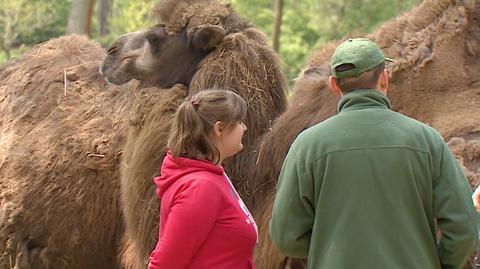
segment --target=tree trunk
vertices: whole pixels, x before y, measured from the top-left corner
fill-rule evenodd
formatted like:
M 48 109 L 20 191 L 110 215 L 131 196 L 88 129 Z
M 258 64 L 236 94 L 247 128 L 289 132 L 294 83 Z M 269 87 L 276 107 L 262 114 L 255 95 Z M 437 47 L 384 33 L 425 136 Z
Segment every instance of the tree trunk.
M 95 0 L 72 0 L 70 12 L 67 29 L 67 34 L 75 33 L 89 35 L 90 37 L 91 31 L 91 23 L 93 11 Z
M 10 60 L 11 58 L 10 48 L 2 42 L 1 44 L 0 42 L 0 46 L 1 50 L 5 52 L 6 60 Z
M 1 50 L 5 52 L 6 57 L 7 61 L 11 59 L 11 45 L 15 35 L 13 34 L 15 21 L 17 21 L 16 15 L 18 14 L 15 12 L 8 13 L 7 11 L 4 18 L 1 19 L 5 20 L 2 22 L 4 29 L 4 30 L 1 37 L 0 35 L 0 46 Z
M 281 27 L 283 14 L 284 0 L 275 0 L 275 19 L 273 35 L 273 47 L 276 52 L 279 52 L 280 46 L 280 41 Z
M 111 4 L 111 0 L 100 0 L 99 3 L 99 35 L 101 36 L 105 36 L 109 34 L 110 32 L 109 24 L 110 12 Z
M 95 0 L 88 0 L 88 4 L 87 21 L 87 25 L 86 32 L 89 37 L 91 37 L 92 29 L 92 21 L 94 8 L 95 4 Z

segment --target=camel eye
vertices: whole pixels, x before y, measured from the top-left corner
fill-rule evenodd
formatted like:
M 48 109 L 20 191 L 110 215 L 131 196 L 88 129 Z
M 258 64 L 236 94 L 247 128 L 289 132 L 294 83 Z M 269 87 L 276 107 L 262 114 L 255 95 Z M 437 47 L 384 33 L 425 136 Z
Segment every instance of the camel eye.
M 107 51 L 108 56 L 109 55 L 113 54 L 118 51 L 118 47 L 114 46 L 110 47 Z

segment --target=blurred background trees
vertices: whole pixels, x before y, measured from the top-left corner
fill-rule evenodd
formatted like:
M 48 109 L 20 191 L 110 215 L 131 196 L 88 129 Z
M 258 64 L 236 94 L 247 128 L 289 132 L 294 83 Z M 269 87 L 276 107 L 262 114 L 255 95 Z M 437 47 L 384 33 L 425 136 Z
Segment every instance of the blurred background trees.
M 351 32 L 370 32 L 379 24 L 417 5 L 421 0 L 246 0 L 230 0 L 237 11 L 265 32 L 280 55 L 289 80 L 295 78 L 314 50 L 330 40 L 338 39 Z M 54 37 L 69 33 L 79 33 L 88 35 L 106 46 L 121 34 L 149 27 L 157 22 L 152 16 L 151 12 L 157 0 L 2 0 L 0 8 L 0 64 L 23 53 L 30 47 Z
M 68 34 L 76 33 L 79 34 L 84 34 L 91 35 L 91 25 L 95 0 L 71 0 L 70 10 L 69 14 L 67 27 L 66 32 Z M 99 1 L 100 4 L 104 1 Z

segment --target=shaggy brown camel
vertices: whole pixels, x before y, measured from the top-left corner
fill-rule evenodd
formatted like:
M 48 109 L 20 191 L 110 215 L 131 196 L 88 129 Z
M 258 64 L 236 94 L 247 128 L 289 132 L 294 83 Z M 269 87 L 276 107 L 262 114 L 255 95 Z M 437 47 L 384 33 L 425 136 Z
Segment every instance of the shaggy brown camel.
M 3 254 L 0 258 L 0 268 L 144 268 L 149 254 L 157 239 L 158 204 L 151 178 L 158 173 L 165 150 L 166 138 L 176 106 L 188 95 L 214 86 L 238 92 L 249 104 L 247 119 L 248 130 L 242 154 L 224 164 L 243 197 L 248 200 L 253 192 L 251 179 L 247 178 L 248 164 L 254 154 L 256 138 L 267 131 L 274 120 L 286 107 L 285 89 L 286 85 L 276 55 L 268 46 L 265 36 L 236 14 L 229 5 L 210 0 L 199 1 L 164 1 L 159 4 L 157 13 L 161 23 L 147 31 L 124 36 L 111 47 L 101 69 L 104 75 L 114 83 L 121 84 L 134 78 L 140 81 L 118 86 L 107 84 L 97 71 L 105 54 L 99 46 L 83 37 L 69 36 L 51 40 L 35 48 L 16 61 L 1 69 L 0 79 L 0 248 Z
M 257 138 L 269 128 L 272 122 L 286 108 L 285 82 L 279 66 L 276 54 L 268 47 L 266 37 L 246 21 L 234 13 L 230 5 L 208 0 L 210 1 L 164 1 L 158 5 L 156 11 L 161 23 L 146 31 L 130 33 L 119 38 L 111 47 L 102 67 L 102 73 L 112 82 L 120 84 L 134 78 L 149 86 L 168 87 L 172 85 L 172 79 L 189 86 L 189 94 L 213 87 L 218 87 L 238 92 L 248 103 L 247 121 L 248 130 L 244 150 L 233 159 L 225 163 L 226 169 L 243 198 L 249 203 L 253 187 L 252 179 L 246 176 L 251 161 L 255 152 L 254 144 Z M 141 138 L 143 132 L 149 132 L 150 127 L 144 127 L 142 131 L 128 136 L 123 160 L 129 165 L 122 167 L 121 187 L 122 207 L 126 223 L 125 253 L 123 263 L 126 268 L 135 265 L 144 266 L 148 259 L 148 255 L 156 241 L 156 226 L 158 221 L 156 197 L 152 193 L 151 177 L 152 171 L 146 164 L 157 167 L 163 154 L 154 157 L 142 156 L 137 139 L 141 139 L 143 143 L 165 143 L 167 138 L 159 139 L 153 136 Z M 178 59 L 184 59 L 191 65 L 182 67 L 177 66 Z M 168 76 L 161 70 L 170 70 Z M 164 122 L 170 121 L 170 117 L 165 117 Z
M 35 48 L 7 66 L 0 74 L 0 184 L 0 268 L 116 268 L 117 251 L 123 228 L 119 203 L 119 162 L 129 121 L 129 114 L 137 95 L 119 87 L 110 87 L 98 73 L 99 64 L 105 54 L 98 44 L 79 36 L 69 36 L 51 40 Z
M 480 1 L 426 0 L 416 8 L 384 24 L 368 37 L 378 43 L 388 57 L 392 58 L 397 62 L 388 66 L 390 77 L 389 97 L 395 110 L 427 123 L 439 130 L 463 165 L 472 185 L 478 185 L 480 178 L 480 86 L 478 76 L 480 69 L 478 63 L 480 55 L 480 38 L 479 34 Z M 338 98 L 331 93 L 327 85 L 330 72 L 330 59 L 335 48 L 342 40 L 339 40 L 326 45 L 315 53 L 295 83 L 294 92 L 287 110 L 276 122 L 271 131 L 263 137 L 256 166 L 251 176 L 257 183 L 258 193 L 254 194 L 253 210 L 259 226 L 261 238 L 257 251 L 257 264 L 258 268 L 273 269 L 285 268 L 285 260 L 272 245 L 268 233 L 268 223 L 274 196 L 275 184 L 284 158 L 292 142 L 301 131 L 335 114 Z

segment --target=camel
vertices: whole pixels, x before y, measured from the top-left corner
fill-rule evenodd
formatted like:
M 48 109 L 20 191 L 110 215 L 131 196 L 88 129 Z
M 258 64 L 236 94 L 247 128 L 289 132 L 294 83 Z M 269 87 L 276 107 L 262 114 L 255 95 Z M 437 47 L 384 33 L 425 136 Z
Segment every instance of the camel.
M 0 239 L 0 268 L 116 268 L 117 247 L 123 228 L 119 204 L 119 160 L 125 135 L 121 132 L 127 127 L 132 94 L 126 94 L 129 90 L 109 86 L 98 72 L 99 63 L 104 57 L 104 52 L 99 45 L 83 37 L 73 35 L 51 40 L 35 48 L 7 66 L 0 74 L 0 123 Z
M 131 79 L 141 80 L 145 84 L 160 87 L 171 87 L 171 77 L 162 75 L 162 68 L 173 69 L 174 77 L 178 75 L 182 83 L 188 86 L 189 95 L 214 86 L 237 92 L 247 101 L 248 106 L 247 121 L 248 131 L 244 150 L 232 160 L 225 162 L 227 171 L 231 176 L 240 194 L 248 203 L 253 192 L 251 179 L 246 176 L 250 160 L 255 153 L 254 143 L 257 137 L 268 129 L 273 121 L 286 108 L 285 83 L 275 54 L 268 46 L 265 36 L 232 11 L 231 5 L 212 1 L 164 1 L 157 6 L 156 13 L 160 19 L 161 23 L 148 30 L 126 34 L 117 39 L 110 48 L 102 66 L 102 72 L 111 83 L 121 84 Z M 148 258 L 148 254 L 154 245 L 156 239 L 152 235 L 158 222 L 158 214 L 144 214 L 158 209 L 150 184 L 152 173 L 141 164 L 122 167 L 121 190 L 123 210 L 126 222 L 127 248 L 126 253 L 138 252 L 126 255 L 123 264 L 145 264 Z M 173 48 L 179 50 L 192 50 L 186 57 L 196 69 L 194 76 L 189 79 L 182 78 L 192 70 L 176 68 L 174 62 L 179 56 L 187 53 L 172 53 L 173 58 L 161 57 L 164 48 Z M 137 141 L 130 148 L 127 141 L 124 159 L 127 164 L 131 162 L 129 152 L 133 155 L 139 154 Z M 152 162 L 158 168 L 158 162 L 146 157 L 142 163 Z M 137 261 L 129 261 L 133 256 L 137 256 Z M 151 127 L 144 127 L 143 131 L 147 132 Z M 134 161 L 138 163 L 138 157 L 132 157 Z M 200 60 L 200 55 L 209 54 Z
M 230 5 L 211 0 L 189 1 L 161 1 L 156 10 L 160 23 L 147 30 L 128 34 L 118 38 L 106 53 L 94 42 L 76 35 L 53 39 L 33 49 L 16 61 L 8 64 L 0 73 L 0 210 L 0 247 L 3 254 L 0 258 L 1 267 L 32 268 L 144 268 L 158 235 L 158 202 L 154 192 L 153 177 L 159 173 L 160 164 L 166 150 L 165 145 L 172 118 L 178 104 L 191 94 L 213 87 L 238 92 L 248 103 L 247 121 L 248 129 L 242 153 L 224 164 L 244 200 L 249 201 L 253 192 L 251 180 L 247 175 L 250 160 L 255 154 L 255 140 L 268 130 L 273 122 L 286 108 L 285 80 L 281 71 L 277 56 L 268 46 L 265 36 L 233 11 Z
M 367 37 L 378 43 L 387 56 L 394 59 L 395 63 L 387 66 L 390 73 L 390 84 L 388 96 L 392 103 L 393 109 L 431 125 L 441 133 L 458 159 L 473 186 L 478 185 L 480 178 L 480 125 L 480 85 L 478 81 L 480 46 L 479 25 L 480 3 L 476 1 L 434 0 L 426 0 L 421 4 L 408 12 L 385 23 Z M 252 204 L 254 215 L 259 225 L 261 239 L 258 246 L 256 263 L 259 268 L 270 269 L 285 268 L 286 260 L 271 243 L 268 233 L 268 224 L 275 192 L 275 185 L 283 161 L 293 140 L 301 131 L 314 125 L 335 114 L 338 98 L 328 88 L 328 77 L 330 73 L 330 61 L 334 48 L 348 37 L 341 40 L 330 42 L 314 53 L 309 62 L 297 79 L 287 110 L 274 124 L 271 131 L 262 137 L 256 164 L 250 177 L 255 178 L 256 190 Z M 304 265 L 298 264 L 291 268 L 304 268 Z

